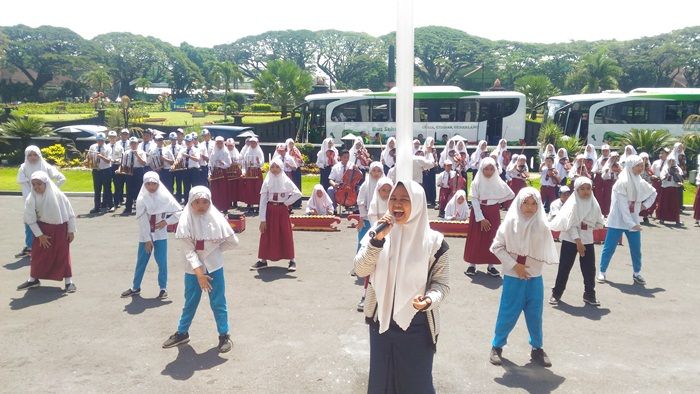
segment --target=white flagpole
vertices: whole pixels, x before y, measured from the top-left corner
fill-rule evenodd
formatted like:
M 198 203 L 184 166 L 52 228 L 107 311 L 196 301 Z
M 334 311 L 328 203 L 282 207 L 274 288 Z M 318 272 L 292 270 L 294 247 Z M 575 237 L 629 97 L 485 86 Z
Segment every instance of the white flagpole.
M 412 148 L 413 132 L 413 91 L 414 69 L 414 53 L 413 0 L 397 0 L 396 63 L 396 144 L 396 181 L 408 181 L 412 179 L 413 173 L 413 152 Z

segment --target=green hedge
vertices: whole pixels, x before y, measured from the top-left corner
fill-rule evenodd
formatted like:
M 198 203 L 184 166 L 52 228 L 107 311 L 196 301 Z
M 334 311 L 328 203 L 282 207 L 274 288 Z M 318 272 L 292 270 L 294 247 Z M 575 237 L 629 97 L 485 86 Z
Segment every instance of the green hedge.
M 254 112 L 272 112 L 272 108 L 271 104 L 263 103 L 255 103 L 251 105 L 251 111 Z
M 20 104 L 14 113 L 18 115 L 39 115 L 62 114 L 88 114 L 96 112 L 92 103 L 76 103 L 57 101 L 58 102 L 40 103 L 26 103 Z M 160 104 L 140 101 L 134 101 L 130 104 L 132 108 L 138 108 L 146 112 L 156 112 L 160 111 Z M 107 109 L 118 108 L 119 103 L 111 103 L 107 105 Z

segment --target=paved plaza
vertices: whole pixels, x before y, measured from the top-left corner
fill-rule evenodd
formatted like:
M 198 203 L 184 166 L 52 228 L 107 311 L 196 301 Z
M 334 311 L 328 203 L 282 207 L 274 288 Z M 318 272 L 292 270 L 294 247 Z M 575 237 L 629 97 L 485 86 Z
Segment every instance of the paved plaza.
M 191 342 L 178 348 L 161 349 L 162 342 L 174 332 L 183 306 L 183 263 L 174 241 L 169 244 L 169 301 L 157 300 L 156 264 L 151 260 L 142 287 L 142 296 L 122 300 L 119 293 L 131 286 L 137 243 L 135 218 L 112 215 L 78 219 L 76 239 L 71 247 L 76 294 L 63 295 L 60 282 L 42 281 L 42 287 L 23 292 L 14 290 L 29 274 L 28 259 L 13 259 L 23 245 L 22 204 L 19 196 L 1 196 L 0 214 L 5 220 L 4 231 L 0 231 L 0 350 L 0 392 L 141 392 L 366 393 L 369 353 L 368 331 L 362 314 L 354 310 L 363 290 L 360 282 L 349 275 L 356 246 L 356 232 L 343 220 L 340 233 L 294 232 L 299 271 L 288 274 L 285 261 L 257 274 L 247 269 L 257 258 L 258 219 L 248 217 L 247 230 L 239 235 L 240 248 L 225 255 L 226 291 L 234 349 L 229 353 L 218 355 L 215 324 L 205 296 L 190 330 Z M 451 265 L 451 292 L 442 306 L 442 327 L 434 367 L 434 382 L 439 393 L 488 392 L 650 392 L 698 392 L 700 384 L 700 264 L 700 228 L 692 227 L 692 218 L 684 214 L 685 228 L 645 225 L 642 236 L 643 270 L 648 286 L 633 285 L 628 246 L 618 248 L 608 272 L 610 283 L 596 286 L 602 307 L 583 306 L 583 283 L 577 263 L 571 273 L 569 285 L 558 307 L 544 306 L 544 346 L 554 365 L 549 370 L 530 364 L 527 332 L 522 316 L 504 349 L 505 366 L 495 367 L 487 362 L 499 302 L 501 281 L 480 273 L 472 279 L 464 276 L 464 239 L 449 238 Z M 70 197 L 77 214 L 87 213 L 92 205 L 91 197 Z M 545 289 L 552 287 L 557 266 L 544 267 Z M 599 263 L 601 246 L 596 246 L 596 259 Z

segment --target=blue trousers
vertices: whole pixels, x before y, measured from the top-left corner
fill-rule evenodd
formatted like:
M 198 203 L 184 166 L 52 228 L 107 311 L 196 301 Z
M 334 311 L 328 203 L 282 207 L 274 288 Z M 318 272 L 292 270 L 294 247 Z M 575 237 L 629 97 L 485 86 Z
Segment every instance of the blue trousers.
M 158 266 L 158 283 L 161 290 L 167 289 L 167 239 L 160 240 L 154 241 L 153 251 L 155 255 L 155 259 Z M 145 273 L 146 267 L 151 257 L 151 253 L 147 252 L 145 248 L 145 242 L 140 242 L 139 245 L 137 255 L 137 260 L 132 289 L 139 289 Z
M 33 233 L 29 226 L 26 224 L 24 225 L 25 231 L 25 244 L 26 248 L 32 248 L 32 245 L 34 237 Z
M 530 337 L 529 343 L 533 348 L 538 349 L 542 347 L 543 339 L 542 321 L 544 297 L 544 289 L 542 276 L 535 277 L 525 280 L 505 275 L 503 281 L 503 287 L 492 347 L 501 348 L 506 345 L 508 336 L 519 319 L 520 313 L 524 311 L 526 323 Z
M 600 271 L 604 273 L 606 272 L 611 259 L 615 251 L 619 241 L 623 233 L 626 235 L 628 241 L 633 267 L 634 273 L 640 273 L 642 266 L 641 243 L 641 233 L 638 231 L 632 231 L 614 228 L 608 228 L 607 233 L 602 252 L 601 258 Z
M 227 306 L 225 295 L 225 285 L 223 268 L 207 274 L 212 278 L 211 283 L 212 288 L 209 295 L 210 306 L 213 312 L 219 335 L 225 335 L 229 332 Z M 185 302 L 178 327 L 178 333 L 187 333 L 200 301 L 202 293 L 196 275 L 185 273 Z
M 358 232 L 358 240 L 357 251 L 359 251 L 360 247 L 360 242 L 364 237 L 369 230 L 370 228 L 370 222 L 367 220 L 363 220 L 363 223 L 358 223 L 358 227 L 361 224 L 362 226 L 360 230 Z

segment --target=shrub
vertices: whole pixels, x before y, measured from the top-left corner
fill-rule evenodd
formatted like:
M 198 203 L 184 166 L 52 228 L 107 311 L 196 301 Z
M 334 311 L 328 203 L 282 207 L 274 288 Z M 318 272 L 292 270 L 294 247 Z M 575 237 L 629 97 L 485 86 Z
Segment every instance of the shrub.
M 271 104 L 263 103 L 255 103 L 251 105 L 251 111 L 254 112 L 271 112 L 272 108 Z
M 304 159 L 304 163 L 308 164 L 311 162 L 315 163 L 315 159 L 317 155 L 318 149 L 309 143 L 303 144 L 296 144 L 302 154 L 302 156 Z
M 674 139 L 668 130 L 633 129 L 628 132 L 622 133 L 617 141 L 620 146 L 632 145 L 639 153 L 644 152 L 648 153 L 652 157 L 662 148 L 672 145 Z
M 67 164 L 65 160 L 66 156 L 65 157 L 66 150 L 64 146 L 60 144 L 56 144 L 43 148 L 40 150 L 44 159 L 51 164 L 55 165 L 59 167 L 63 167 Z
M 208 102 L 207 101 L 206 106 L 208 112 L 223 111 L 223 103 L 221 102 Z
M 538 142 L 543 148 L 548 144 L 556 145 L 557 141 L 564 135 L 562 129 L 553 122 L 546 122 L 541 126 L 538 136 Z
M 314 175 L 320 174 L 320 170 L 316 164 L 315 163 L 311 163 L 303 166 L 301 169 L 303 175 L 313 174 Z

